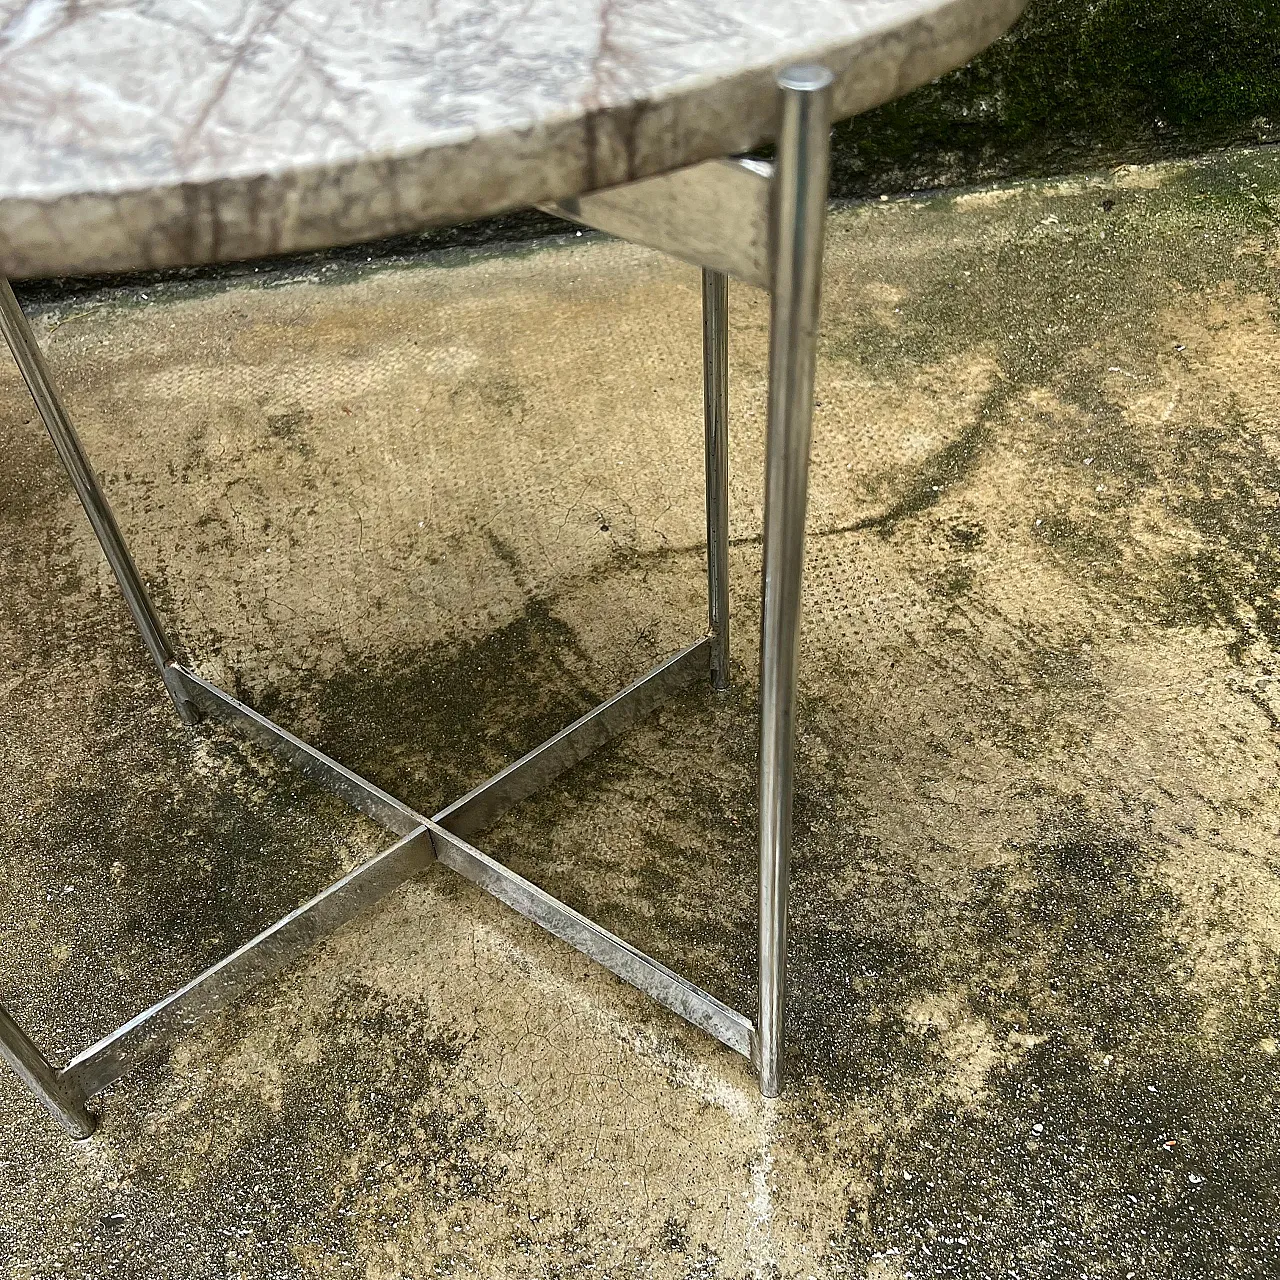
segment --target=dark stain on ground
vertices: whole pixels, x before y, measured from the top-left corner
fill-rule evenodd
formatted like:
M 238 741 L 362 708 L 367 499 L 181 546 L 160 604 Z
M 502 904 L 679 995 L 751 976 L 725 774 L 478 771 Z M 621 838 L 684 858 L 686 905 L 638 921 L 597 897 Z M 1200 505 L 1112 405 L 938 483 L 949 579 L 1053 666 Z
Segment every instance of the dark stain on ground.
M 977 421 L 965 427 L 958 437 L 933 454 L 903 482 L 899 496 L 887 512 L 867 522 L 866 526 L 887 537 L 902 523 L 920 515 L 938 502 L 947 486 L 962 482 L 976 471 L 984 446 L 989 442 L 989 432 L 985 422 Z M 983 409 L 983 415 L 995 408 L 994 404 Z
M 258 710 L 287 724 L 300 701 L 320 724 L 316 745 L 339 756 L 344 764 L 424 813 L 434 813 L 560 730 L 606 696 L 591 683 L 595 672 L 572 630 L 556 616 L 548 600 L 534 598 L 517 618 L 491 632 L 458 645 L 441 644 L 422 649 L 404 648 L 374 662 L 354 659 L 337 675 L 320 681 L 303 671 L 289 690 L 268 689 L 257 697 Z
M 957 223 L 942 200 L 923 202 L 912 209 L 919 235 L 945 224 L 949 237 L 945 252 L 923 260 L 886 254 L 877 262 L 877 279 L 902 295 L 890 325 L 872 308 L 859 308 L 822 335 L 826 353 L 888 377 L 903 378 L 955 351 L 955 334 L 998 357 L 1003 379 L 1015 387 L 1056 386 L 1079 369 L 1083 353 L 1092 353 L 1096 371 L 1098 353 L 1150 360 L 1160 349 L 1151 342 L 1155 310 L 1131 305 L 1134 296 L 1158 296 L 1153 280 L 1169 291 L 1198 290 L 1232 278 L 1242 292 L 1255 289 L 1274 294 L 1274 274 L 1263 259 L 1235 253 L 1248 235 L 1274 234 L 1276 218 L 1270 206 L 1280 185 L 1265 156 L 1212 158 L 1166 177 L 1158 187 L 1129 191 L 1110 214 L 1081 199 L 1068 182 L 1058 195 L 1050 188 L 1013 217 L 998 209 L 969 208 Z M 1092 406 L 1118 422 L 1118 410 L 1103 397 Z M 1194 255 L 1173 248 L 1184 236 L 1197 244 Z M 1046 281 L 1059 280 L 1065 285 L 1046 299 Z M 866 233 L 882 235 L 869 209 Z M 1084 393 L 1100 395 L 1096 382 L 1088 382 Z
M 684 1253 L 689 1252 L 689 1239 L 684 1224 L 674 1217 L 668 1217 L 663 1226 L 659 1239 L 660 1247 L 666 1251 Z
M 265 1102 L 253 1080 L 218 1083 L 235 1112 L 236 1124 L 193 1136 L 180 1125 L 150 1131 L 133 1122 L 131 1094 L 113 1096 L 110 1124 L 130 1145 L 120 1153 L 127 1176 L 103 1204 L 98 1228 L 75 1253 L 42 1260 L 48 1265 L 72 1265 L 117 1280 L 140 1280 L 162 1274 L 209 1280 L 232 1274 L 297 1275 L 300 1258 L 348 1271 L 394 1247 L 405 1214 L 422 1210 L 434 1221 L 469 1201 L 493 1199 L 505 1177 L 495 1132 L 483 1098 L 465 1084 L 465 1039 L 433 1034 L 427 1009 L 347 979 L 330 1002 L 312 1011 L 320 1032 L 315 1053 L 303 1059 L 282 1043 L 274 1047 L 287 1064 L 274 1103 Z M 247 1022 L 216 1024 L 230 1053 L 245 1035 L 274 1038 L 269 1011 L 255 1010 Z M 444 1231 L 439 1262 L 465 1271 L 469 1239 Z M 223 1249 L 209 1250 L 206 1237 L 209 1222 L 229 1224 Z M 195 1191 L 187 1184 L 199 1165 Z
M 267 433 L 270 437 L 284 442 L 303 457 L 310 457 L 314 455 L 314 448 L 306 438 L 304 432 L 312 417 L 300 407 L 288 411 L 266 415 Z
M 1272 652 L 1280 650 L 1280 462 L 1235 410 L 1214 423 L 1205 423 L 1173 443 L 1168 459 L 1170 473 L 1194 476 L 1194 485 L 1181 487 L 1170 496 L 1170 510 L 1185 517 L 1202 538 L 1202 546 L 1182 561 L 1165 590 L 1163 618 L 1170 625 L 1193 624 L 1224 627 L 1235 633 L 1229 651 L 1234 662 L 1243 663 L 1248 649 L 1261 639 Z
M 42 878 L 60 887 L 60 896 L 34 902 L 4 895 L 19 948 L 67 946 L 69 960 L 44 980 L 38 1005 L 73 1010 L 80 1037 L 100 1033 L 142 1008 L 322 888 L 340 871 L 332 840 L 298 841 L 298 808 L 308 805 L 307 829 L 351 827 L 348 810 L 288 774 L 281 776 L 269 760 L 230 734 L 202 729 L 218 759 L 213 769 L 197 768 L 185 732 L 166 723 L 172 713 L 144 683 L 78 711 L 78 719 L 104 756 L 89 768 L 15 770 L 10 779 L 10 833 L 23 858 L 40 866 Z M 89 972 L 118 976 L 100 1000 L 88 1006 L 74 998 Z M 11 865 L 5 882 L 15 891 L 28 879 L 20 865 Z M 17 1001 L 24 1006 L 33 993 L 23 992 Z
M 1158 449 L 1138 446 L 1130 430 L 1119 424 L 1116 406 L 1099 413 L 1100 394 L 1075 392 L 1069 398 L 1088 415 L 1092 433 L 1063 465 L 1079 468 L 1088 460 L 1086 491 L 1101 481 L 1108 498 L 1078 492 L 1075 503 L 1045 512 L 1034 531 L 1074 575 L 1136 605 L 1145 616 L 1165 627 L 1223 628 L 1235 634 L 1228 652 L 1234 663 L 1267 662 L 1262 650 L 1280 645 L 1280 461 L 1234 405 L 1222 407 L 1214 420 L 1199 420 L 1167 432 Z M 1199 537 L 1196 547 L 1183 553 L 1153 555 L 1136 540 L 1130 504 L 1143 492 L 1157 496 L 1165 522 L 1188 527 Z M 1060 490 L 1059 503 L 1071 501 Z
M 2 912 L 11 958 L 24 958 L 37 983 L 4 993 L 6 1002 L 54 1057 L 66 1057 L 162 996 L 327 884 L 368 835 L 359 818 L 234 735 L 206 726 L 197 735 L 181 727 L 111 580 L 99 591 L 82 581 L 70 548 L 70 525 L 36 520 L 38 510 L 83 520 L 47 438 L 35 422 L 6 429 L 0 487 L 0 533 L 6 577 L 0 597 L 0 627 L 10 643 L 0 674 L 14 685 L 0 709 L 0 728 L 8 745 L 6 791 L 0 806 L 9 837 Z M 98 974 L 92 1002 L 81 996 L 88 973 Z M 49 679 L 50 671 L 81 672 L 83 679 Z M 162 582 L 154 594 L 163 610 L 167 594 Z M 32 883 L 48 886 L 47 894 L 31 896 Z
M 946 1062 L 938 1031 L 924 1035 L 894 1015 L 922 993 L 964 992 L 968 1012 L 998 1030 L 1028 1037 L 1026 1051 L 989 1071 L 981 1108 L 945 1099 L 924 1108 L 909 1133 L 880 1144 L 874 1164 L 880 1172 L 869 1200 L 852 1203 L 845 1233 L 832 1242 L 832 1260 L 865 1267 L 874 1257 L 893 1257 L 903 1273 L 929 1277 L 1115 1275 L 1190 1277 L 1271 1275 L 1280 1256 L 1279 1143 L 1271 1119 L 1280 1063 L 1245 1044 L 1275 1030 L 1276 1014 L 1257 1008 L 1240 1021 L 1237 1044 L 1216 1045 L 1201 1036 L 1202 1006 L 1181 985 L 1170 923 L 1178 903 L 1144 871 L 1141 822 L 1131 832 L 1089 818 L 1078 800 L 1066 803 L 1034 846 L 1018 851 L 1031 875 L 1026 885 L 997 870 L 980 879 L 964 903 L 948 902 L 909 882 L 890 895 L 874 882 L 838 901 L 810 895 L 802 908 L 815 919 L 795 940 L 795 1031 L 800 1044 L 847 1048 L 796 1065 L 819 1074 L 829 1089 L 873 1098 L 928 1087 Z
M 488 852 L 572 906 L 737 1007 L 749 1010 L 755 999 L 754 893 L 757 820 L 755 809 L 756 705 L 754 691 L 737 685 L 721 696 L 712 694 L 708 681 L 674 697 L 659 713 L 593 755 L 483 834 L 478 842 Z
M 1036 842 L 1008 850 L 1013 866 L 980 873 L 960 902 L 930 886 L 907 867 L 886 866 L 843 772 L 822 762 L 850 744 L 812 740 L 846 711 L 820 706 L 810 693 L 804 716 L 811 742 L 800 762 L 793 891 L 792 994 L 788 1044 L 790 1078 L 818 1081 L 825 1096 L 920 1111 L 909 1135 L 882 1138 L 871 1165 L 881 1170 L 870 1199 L 851 1203 L 849 1224 L 831 1244 L 829 1261 L 860 1267 L 893 1249 L 906 1273 L 929 1277 L 1101 1275 L 1264 1276 L 1279 1258 L 1279 1142 L 1270 1121 L 1280 1062 L 1251 1048 L 1280 1023 L 1265 1000 L 1244 1011 L 1229 1046 L 1203 1038 L 1203 1005 L 1181 982 L 1176 900 L 1154 875 L 1142 805 L 1119 817 L 1095 818 L 1078 795 L 1058 799 Z M 695 689 L 667 706 L 661 733 L 682 745 L 664 760 L 646 727 L 587 761 L 486 838 L 485 847 L 571 903 L 744 1010 L 754 1002 L 754 752 L 754 699 L 742 690 L 714 700 Z M 923 1030 L 908 1018 L 914 1000 L 952 992 L 967 1018 L 985 1021 L 1008 1057 L 986 1073 L 982 1106 L 937 1096 L 953 1065 L 939 1028 Z M 613 847 L 599 815 L 642 806 L 654 813 L 642 849 Z M 554 830 L 574 833 L 557 845 L 546 838 Z M 672 1229 L 660 1241 L 667 1250 L 681 1237 Z
M 1023 226 L 1012 227 L 995 250 L 984 236 L 950 247 L 922 285 L 889 259 L 884 278 L 905 293 L 893 326 L 869 316 L 827 337 L 830 355 L 895 379 L 944 356 L 959 330 L 999 360 L 999 383 L 972 423 L 914 474 L 897 481 L 891 509 L 849 528 L 877 528 L 884 537 L 937 502 L 949 484 L 963 483 L 995 436 L 1024 444 L 1050 498 L 1032 530 L 1068 572 L 1167 627 L 1227 627 L 1237 635 L 1230 654 L 1237 663 L 1267 662 L 1260 639 L 1273 651 L 1280 637 L 1280 467 L 1273 448 L 1251 429 L 1237 408 L 1215 406 L 1212 418 L 1180 425 L 1175 419 L 1160 440 L 1140 437 L 1105 384 L 1103 369 L 1140 380 L 1158 377 L 1160 305 L 1133 308 L 1126 298 L 1164 289 L 1169 300 L 1229 278 L 1237 294 L 1257 293 L 1280 307 L 1275 275 L 1264 257 L 1237 252 L 1249 235 L 1274 238 L 1280 185 L 1272 168 L 1248 158 L 1209 161 L 1168 178 L 1160 188 L 1134 191 L 1108 215 L 1069 194 L 1029 206 Z M 1157 496 L 1169 525 L 1188 524 L 1201 538 L 1201 546 L 1179 559 L 1144 549 L 1133 523 L 1133 508 L 1143 496 Z M 1025 394 L 1048 387 L 1077 418 L 1064 423 L 1060 410 L 1033 411 L 1024 422 Z M 1197 254 L 1174 253 L 1150 228 L 1159 221 L 1196 240 Z M 1043 284 L 1066 267 L 1071 281 L 1046 315 Z M 960 599 L 973 579 L 961 564 L 939 583 Z M 1030 223 L 1051 207 L 1052 226 L 1044 231 Z M 920 208 L 923 221 L 939 215 L 937 205 Z M 971 214 L 979 225 L 993 214 Z
M 497 824 L 478 841 L 487 852 L 739 1008 L 752 1009 L 755 998 L 756 771 L 758 705 L 754 689 L 740 681 L 719 697 L 698 684 L 669 702 L 660 714 L 604 748 Z M 850 708 L 842 701 L 829 702 L 818 690 L 856 688 L 859 674 L 827 655 L 804 685 L 794 814 L 796 882 L 822 888 L 858 849 L 867 814 L 849 780 L 849 753 L 875 749 L 874 726 L 850 731 Z M 1038 752 L 1065 708 L 1090 706 L 1099 687 L 1078 647 L 1050 648 L 1032 638 L 956 693 L 957 704 L 986 707 L 978 725 L 956 726 L 963 733 L 979 732 L 1023 758 Z M 805 922 L 805 948 L 824 930 L 822 903 L 801 897 L 795 911 Z M 813 976 L 813 991 L 841 988 L 854 970 L 835 961 Z M 848 1041 L 802 1030 L 795 1042 L 846 1052 Z M 937 744 L 945 755 L 963 748 L 964 738 Z M 878 895 L 894 897 L 901 885 L 880 885 Z M 833 909 L 849 910 L 842 898 Z
M 1278 1084 L 1274 1071 L 1242 1088 L 1236 1061 L 1200 1054 L 1193 1046 L 1165 1048 L 1157 1061 L 1140 1061 L 1127 1069 L 1100 1071 L 1072 1039 L 1056 1037 L 1030 1051 L 1016 1071 L 997 1073 L 987 1107 L 976 1113 L 940 1108 L 923 1116 L 912 1140 L 884 1153 L 886 1161 L 869 1205 L 853 1212 L 843 1239 L 832 1241 L 831 1256 L 848 1265 L 865 1266 L 873 1257 L 894 1256 L 906 1274 L 933 1277 L 1008 1276 L 1155 1276 L 1194 1279 L 1274 1276 L 1279 1249 L 1275 1179 L 1277 1157 L 1268 1092 Z

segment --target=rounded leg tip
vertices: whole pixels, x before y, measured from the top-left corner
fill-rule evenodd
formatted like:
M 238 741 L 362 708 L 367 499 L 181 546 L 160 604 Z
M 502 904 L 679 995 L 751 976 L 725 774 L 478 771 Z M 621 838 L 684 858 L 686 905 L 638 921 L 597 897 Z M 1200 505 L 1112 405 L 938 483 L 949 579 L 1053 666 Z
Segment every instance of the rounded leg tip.
M 162 668 L 162 679 L 180 721 L 187 727 L 196 727 L 202 719 L 198 706 L 188 697 L 181 680 L 176 661 L 171 661 Z
M 91 1126 L 86 1129 L 81 1129 L 71 1134 L 72 1140 L 78 1143 L 86 1143 L 91 1141 L 95 1136 L 99 1128 L 99 1124 L 96 1117 L 91 1117 L 92 1121 Z
M 86 1109 L 81 1109 L 72 1114 L 58 1116 L 72 1141 L 79 1143 L 91 1140 L 98 1131 L 100 1124 L 100 1119 L 97 1114 Z
M 768 1064 L 759 1071 L 759 1085 L 761 1094 L 765 1099 L 774 1100 L 778 1098 L 782 1091 L 782 1073 L 776 1064 Z
M 787 67 L 777 74 L 777 83 L 782 89 L 797 92 L 811 93 L 826 90 L 833 85 L 835 77 L 830 69 L 820 64 L 799 64 Z

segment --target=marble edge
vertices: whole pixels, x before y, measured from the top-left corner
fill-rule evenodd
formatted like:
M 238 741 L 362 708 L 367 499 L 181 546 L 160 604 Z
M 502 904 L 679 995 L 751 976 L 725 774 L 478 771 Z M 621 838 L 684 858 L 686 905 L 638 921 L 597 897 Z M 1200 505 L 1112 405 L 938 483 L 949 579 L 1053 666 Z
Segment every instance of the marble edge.
M 0 199 L 0 272 L 14 279 L 90 274 L 236 261 L 336 246 L 430 229 L 576 196 L 769 143 L 777 129 L 776 74 L 796 58 L 746 67 L 731 77 L 693 76 L 656 101 L 546 118 L 537 124 L 478 135 L 464 132 L 452 143 L 268 172 L 249 173 L 135 189 Z M 902 24 L 887 17 L 852 40 L 835 39 L 805 59 L 828 66 L 835 75 L 835 119 L 842 120 L 882 105 L 964 64 L 1012 26 L 1029 0 L 941 0 Z M 690 119 L 719 123 L 690 137 Z M 671 138 L 681 137 L 677 158 Z

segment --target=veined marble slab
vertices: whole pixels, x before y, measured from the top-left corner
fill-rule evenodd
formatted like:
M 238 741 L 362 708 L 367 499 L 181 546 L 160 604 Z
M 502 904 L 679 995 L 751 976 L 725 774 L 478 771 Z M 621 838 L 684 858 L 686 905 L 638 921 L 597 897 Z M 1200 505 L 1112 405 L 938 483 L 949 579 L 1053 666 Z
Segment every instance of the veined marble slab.
M 583 193 L 758 145 L 772 137 L 778 117 L 774 73 L 791 62 L 822 62 L 835 72 L 837 116 L 845 117 L 885 102 L 965 62 L 1010 26 L 1026 0 L 0 0 L 0 271 L 16 278 L 231 260 L 380 237 Z

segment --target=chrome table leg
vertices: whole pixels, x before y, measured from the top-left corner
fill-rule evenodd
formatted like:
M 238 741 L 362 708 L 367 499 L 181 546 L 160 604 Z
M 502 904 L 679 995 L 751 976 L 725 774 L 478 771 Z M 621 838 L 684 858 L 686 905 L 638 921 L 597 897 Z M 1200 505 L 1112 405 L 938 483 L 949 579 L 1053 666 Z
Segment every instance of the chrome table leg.
M 771 317 L 764 529 L 760 699 L 760 848 L 758 1068 L 763 1095 L 776 1098 L 781 1086 L 787 967 L 787 916 L 793 792 L 794 724 L 807 487 L 826 194 L 828 185 L 831 73 L 822 67 L 796 67 L 780 75 L 783 115 L 778 147 L 774 217 L 774 274 Z
M 712 638 L 711 671 L 712 687 L 719 692 L 728 687 L 729 669 L 728 508 L 728 400 L 727 317 L 728 277 L 720 271 L 702 269 L 703 346 L 703 367 L 709 627 Z
M 135 563 L 125 543 L 113 513 L 54 386 L 42 354 L 8 281 L 0 276 L 0 333 L 7 343 L 118 582 L 134 620 L 167 688 L 179 715 L 188 725 L 196 722 L 196 714 L 173 674 L 176 658 Z

